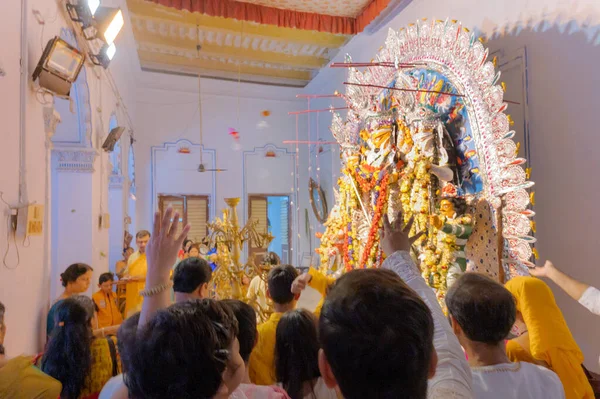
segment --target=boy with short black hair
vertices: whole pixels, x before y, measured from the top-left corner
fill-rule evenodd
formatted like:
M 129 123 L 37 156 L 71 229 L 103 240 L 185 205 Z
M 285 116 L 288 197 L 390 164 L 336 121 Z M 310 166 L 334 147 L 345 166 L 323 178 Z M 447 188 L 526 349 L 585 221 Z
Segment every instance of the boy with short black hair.
M 274 354 L 276 338 L 276 331 L 279 321 L 284 313 L 295 308 L 299 295 L 293 294 L 291 290 L 292 284 L 298 275 L 297 269 L 290 265 L 281 265 L 273 267 L 269 273 L 267 284 L 267 297 L 273 300 L 274 308 L 274 312 L 267 321 L 258 326 L 258 341 L 250 357 L 249 368 L 249 373 L 251 381 L 258 385 L 272 385 L 276 382 L 274 364 Z
M 466 273 L 460 277 L 448 291 L 445 299 L 452 327 L 467 355 L 472 372 L 474 397 L 490 399 L 496 398 L 511 399 L 557 399 L 566 398 L 562 383 L 555 373 L 541 366 L 523 362 L 512 363 L 506 354 L 505 341 L 515 321 L 517 311 L 514 297 L 504 286 L 484 275 L 476 273 Z
M 325 300 L 319 321 L 319 338 L 322 349 L 319 354 L 319 368 L 324 381 L 329 388 L 337 387 L 345 399 L 473 399 L 471 384 L 471 373 L 460 345 L 444 315 L 434 292 L 426 283 L 410 255 L 410 249 L 420 234 L 409 237 L 412 225 L 412 219 L 404 226 L 403 217 L 400 213 L 392 224 L 385 214 L 381 246 L 387 256 L 380 269 L 368 269 L 352 271 L 339 278 L 329 291 Z
M 98 286 L 101 289 L 93 295 L 92 298 L 98 309 L 98 328 L 102 328 L 120 325 L 123 320 L 122 314 L 120 312 L 117 303 L 117 294 L 113 291 L 114 277 L 113 273 L 108 272 L 100 275 Z
M 173 288 L 175 295 L 175 302 L 178 303 L 193 299 L 203 299 L 208 298 L 209 294 L 208 285 L 212 277 L 212 270 L 205 259 L 194 257 L 190 257 L 182 261 L 176 266 L 173 277 Z

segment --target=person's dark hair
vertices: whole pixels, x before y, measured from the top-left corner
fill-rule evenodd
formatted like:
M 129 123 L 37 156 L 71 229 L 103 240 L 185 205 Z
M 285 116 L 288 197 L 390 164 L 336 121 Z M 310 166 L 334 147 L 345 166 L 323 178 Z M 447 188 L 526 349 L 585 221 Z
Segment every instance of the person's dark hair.
M 281 263 L 280 257 L 274 252 L 269 252 L 264 256 L 263 260 L 263 264 L 274 266 L 280 265 Z
M 127 247 L 123 249 L 122 255 L 125 256 L 128 250 L 132 250 L 133 252 L 133 248 L 131 247 Z
M 223 303 L 231 308 L 237 320 L 239 329 L 238 338 L 240 348 L 239 352 L 246 365 L 249 361 L 250 355 L 255 345 L 257 337 L 257 322 L 255 310 L 249 305 L 241 301 L 232 299 L 226 299 L 221 301 Z
M 84 263 L 76 263 L 69 266 L 60 276 L 63 287 L 67 287 L 68 283 L 74 283 L 79 277 L 83 275 L 89 271 L 93 271 L 92 267 Z
M 83 305 L 88 302 L 82 298 L 92 299 L 82 296 L 76 296 L 63 300 L 57 305 L 55 313 L 55 325 L 41 362 L 41 370 L 62 383 L 61 399 L 77 399 L 85 385 L 87 377 L 91 369 L 92 361 L 91 344 L 93 337 L 92 333 L 91 322 L 94 312 L 92 304 Z
M 136 341 L 136 337 L 137 329 L 141 313 L 137 312 L 123 321 L 117 332 L 117 345 L 123 369 L 123 373 L 126 373 L 130 363 L 129 359 Z
M 298 275 L 297 269 L 290 265 L 279 265 L 281 266 L 276 266 L 271 269 L 268 275 L 268 288 L 271 299 L 278 304 L 285 304 L 289 303 L 294 299 L 294 295 L 291 291 L 292 284 Z
M 451 286 L 446 295 L 445 300 L 449 313 L 457 322 L 469 340 L 493 345 L 497 345 L 507 337 L 516 319 L 516 305 L 513 295 L 504 286 L 484 275 L 476 273 L 465 273 Z
M 102 284 L 108 281 L 114 281 L 114 274 L 110 272 L 106 272 L 106 273 L 101 274 L 99 278 L 99 284 Z
M 176 266 L 173 277 L 173 286 L 174 292 L 185 293 L 191 293 L 197 289 L 202 285 L 209 282 L 212 277 L 212 270 L 205 259 L 192 257 L 192 258 L 185 259 Z
M 151 234 L 149 231 L 145 230 L 141 230 L 136 233 L 136 239 L 138 239 L 149 236 L 150 238 Z
M 182 245 L 182 249 L 185 251 L 186 251 L 186 248 L 189 243 L 192 243 L 193 245 L 193 241 L 190 239 L 185 239 Z
M 467 202 L 464 198 L 458 197 L 448 197 L 446 198 L 442 198 L 449 201 L 452 203 L 457 216 L 460 216 L 465 214 L 467 210 L 468 206 Z
M 399 399 L 404 398 L 421 399 L 426 397 L 429 368 L 432 359 L 434 323 L 430 310 L 420 297 L 400 279 L 396 273 L 383 269 L 362 269 L 348 272 L 337 280 L 326 297 L 319 320 L 319 339 L 324 353 L 345 399 L 371 398 L 376 399 Z
M 317 338 L 317 320 L 312 313 L 304 309 L 297 309 L 285 313 L 280 320 L 276 330 L 275 363 L 277 382 L 281 383 L 291 399 L 300 399 L 304 398 L 303 389 L 305 382 L 311 382 L 321 375 L 319 370 L 318 363 L 319 342 Z
M 222 381 L 222 376 L 230 355 L 229 349 L 238 332 L 236 320 L 231 308 L 212 299 L 202 299 L 178 303 L 160 311 L 142 328 L 137 333 L 136 345 L 129 357 L 130 364 L 125 382 L 131 397 L 148 399 L 179 398 L 211 398 L 217 393 Z

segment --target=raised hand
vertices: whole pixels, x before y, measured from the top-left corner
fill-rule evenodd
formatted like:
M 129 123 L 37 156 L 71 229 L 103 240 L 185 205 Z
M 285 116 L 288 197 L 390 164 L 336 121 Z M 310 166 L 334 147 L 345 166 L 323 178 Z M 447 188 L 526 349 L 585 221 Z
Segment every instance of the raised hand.
M 310 282 L 312 278 L 312 277 L 309 273 L 304 273 L 300 275 L 293 281 L 291 291 L 293 294 L 298 295 L 303 291 Z
M 160 278 L 169 275 L 173 266 L 177 260 L 177 256 L 182 244 L 190 229 L 190 225 L 186 225 L 177 237 L 176 234 L 179 223 L 179 213 L 173 214 L 173 210 L 170 206 L 164 214 L 161 221 L 160 212 L 155 213 L 153 230 L 151 238 L 146 249 L 148 264 L 148 276 L 152 275 Z
M 530 274 L 536 277 L 551 277 L 550 274 L 557 270 L 551 261 L 546 261 L 544 265 L 545 266 L 537 266 L 533 268 L 529 268 L 529 270 Z
M 413 243 L 420 238 L 420 236 L 425 232 L 421 232 L 411 237 L 408 237 L 414 221 L 413 216 L 403 228 L 402 224 L 403 216 L 401 212 L 399 212 L 394 222 L 395 223 L 390 223 L 388 216 L 384 214 L 384 228 L 381 234 L 381 246 L 387 257 L 398 251 L 409 251 Z
M 179 215 L 177 212 L 172 218 L 173 210 L 170 206 L 165 213 L 161 220 L 160 213 L 155 213 L 153 230 L 151 238 L 146 249 L 148 269 L 146 279 L 146 290 L 151 289 L 158 288 L 157 292 L 145 298 L 143 304 L 138 327 L 140 332 L 142 326 L 144 326 L 156 312 L 169 306 L 171 298 L 170 290 L 166 289 L 170 281 L 169 277 L 172 267 L 176 261 L 178 252 L 182 245 L 184 239 L 190 230 L 190 226 L 186 225 L 179 236 L 176 236 L 177 229 L 179 224 Z

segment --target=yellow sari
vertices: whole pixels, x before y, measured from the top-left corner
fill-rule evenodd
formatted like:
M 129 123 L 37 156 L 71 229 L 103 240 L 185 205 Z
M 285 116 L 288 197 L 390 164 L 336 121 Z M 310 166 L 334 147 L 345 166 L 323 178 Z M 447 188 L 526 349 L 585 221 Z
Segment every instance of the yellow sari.
M 126 318 L 141 310 L 143 299 L 139 292 L 145 289 L 145 280 L 140 282 L 128 282 L 126 286 L 126 293 L 125 316 Z M 146 253 L 142 254 L 129 266 L 127 275 L 131 277 L 141 278 L 145 279 L 147 272 L 147 266 Z
M 512 293 L 516 300 L 517 310 L 521 312 L 528 331 L 530 342 L 529 352 L 534 359 L 545 362 L 559 377 L 563 385 L 567 399 L 594 399 L 594 393 L 582 367 L 584 358 L 568 327 L 549 287 L 541 280 L 531 277 L 516 277 L 506 283 L 506 288 Z M 527 361 L 527 348 L 523 348 L 513 340 L 507 346 L 507 354 L 512 361 Z

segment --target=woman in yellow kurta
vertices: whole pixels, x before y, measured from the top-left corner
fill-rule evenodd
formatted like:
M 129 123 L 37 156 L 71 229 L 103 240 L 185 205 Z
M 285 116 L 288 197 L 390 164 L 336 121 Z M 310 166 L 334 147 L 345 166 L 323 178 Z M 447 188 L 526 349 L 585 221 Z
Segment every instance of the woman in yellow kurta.
M 127 282 L 126 289 L 125 317 L 128 317 L 141 310 L 143 299 L 139 292 L 145 289 L 145 282 L 147 271 L 147 263 L 146 254 L 142 253 L 128 268 L 127 274 L 125 278 L 131 278 L 131 281 Z
M 544 363 L 559 376 L 564 388 L 567 399 L 593 399 L 594 395 L 592 388 L 584 372 L 582 365 L 584 358 L 568 327 L 549 287 L 541 280 L 531 277 L 516 277 L 506 283 L 506 288 L 512 293 L 516 300 L 517 309 L 527 328 L 525 339 L 509 340 L 506 347 L 509 358 L 513 361 L 531 361 L 531 357 L 538 363 Z

